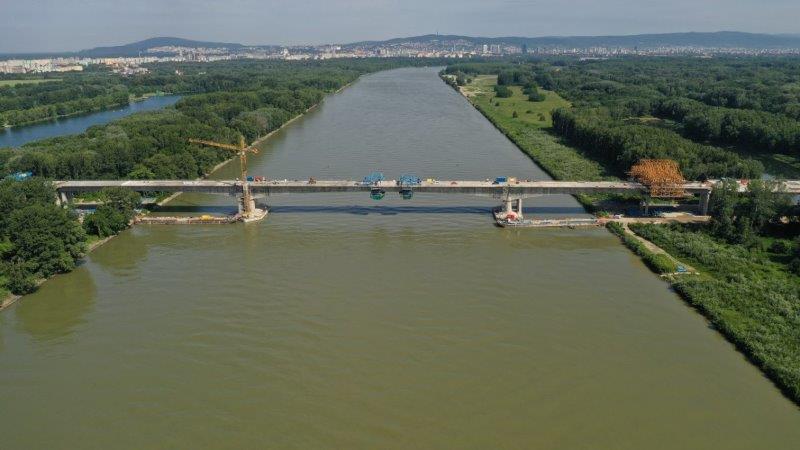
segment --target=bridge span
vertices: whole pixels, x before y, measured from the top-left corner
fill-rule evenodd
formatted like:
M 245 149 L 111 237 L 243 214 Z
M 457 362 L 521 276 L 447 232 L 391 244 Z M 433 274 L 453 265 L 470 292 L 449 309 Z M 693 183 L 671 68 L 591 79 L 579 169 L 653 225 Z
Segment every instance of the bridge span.
M 586 181 L 521 181 L 513 183 L 495 183 L 491 181 L 441 180 L 424 181 L 412 186 L 400 185 L 396 180 L 389 180 L 372 183 L 350 180 L 316 180 L 310 181 L 288 180 L 270 180 L 259 182 L 247 181 L 250 191 L 255 195 L 346 192 L 369 192 L 373 189 L 378 188 L 390 192 L 398 192 L 403 189 L 411 189 L 415 192 L 424 193 L 465 194 L 494 196 L 498 194 L 520 197 L 559 194 L 617 193 L 648 192 L 647 187 L 637 182 L 611 181 L 590 182 Z M 120 187 L 140 192 L 196 192 L 200 193 L 238 195 L 242 193 L 243 183 L 237 180 L 76 180 L 74 181 L 58 181 L 54 183 L 57 191 L 73 194 L 98 191 L 111 187 Z M 709 183 L 687 183 L 683 186 L 687 192 L 693 194 L 702 194 L 712 191 L 713 185 Z
M 388 192 L 399 192 L 409 189 L 416 193 L 459 194 L 486 196 L 501 199 L 508 210 L 512 201 L 521 210 L 521 199 L 537 196 L 559 194 L 636 193 L 648 193 L 648 187 L 637 182 L 619 181 L 521 181 L 507 183 L 496 183 L 491 181 L 457 180 L 425 180 L 412 186 L 402 185 L 395 180 L 386 180 L 373 183 L 351 180 L 295 180 L 272 180 L 247 182 L 247 187 L 255 198 L 281 194 L 371 192 L 376 189 Z M 67 202 L 76 194 L 101 191 L 106 188 L 119 187 L 139 192 L 189 192 L 226 195 L 239 197 L 243 195 L 244 183 L 239 180 L 76 180 L 54 182 L 60 201 Z M 717 181 L 684 183 L 683 188 L 686 193 L 700 196 L 700 212 L 706 216 L 710 195 Z M 782 189 L 791 194 L 800 194 L 800 180 L 784 181 Z M 746 183 L 740 181 L 740 189 L 746 189 Z

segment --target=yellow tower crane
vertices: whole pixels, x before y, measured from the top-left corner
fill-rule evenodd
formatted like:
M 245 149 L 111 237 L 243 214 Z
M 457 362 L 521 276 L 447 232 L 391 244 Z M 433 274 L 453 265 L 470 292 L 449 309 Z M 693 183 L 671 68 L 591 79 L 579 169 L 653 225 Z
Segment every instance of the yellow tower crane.
M 255 218 L 254 203 L 251 196 L 247 179 L 247 154 L 251 153 L 255 154 L 258 153 L 258 149 L 254 147 L 247 147 L 244 137 L 240 135 L 238 146 L 234 145 L 199 139 L 189 139 L 189 142 L 229 150 L 237 153 L 240 160 L 241 179 L 243 194 L 243 216 L 245 220 Z

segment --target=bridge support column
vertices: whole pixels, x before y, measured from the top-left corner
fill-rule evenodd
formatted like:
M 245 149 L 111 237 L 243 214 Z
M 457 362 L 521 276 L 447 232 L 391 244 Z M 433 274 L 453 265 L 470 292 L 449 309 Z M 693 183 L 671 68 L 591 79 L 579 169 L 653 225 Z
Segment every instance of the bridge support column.
M 507 214 L 511 212 L 513 212 L 513 203 L 514 201 L 510 199 L 504 199 L 503 202 L 503 212 Z
M 524 199 L 520 198 L 515 201 L 516 205 L 516 207 L 515 208 L 519 218 L 521 219 L 523 216 L 523 200 Z
M 56 203 L 58 206 L 65 207 L 70 203 L 71 203 L 74 197 L 73 193 L 69 193 L 62 191 L 58 191 L 57 194 L 57 198 Z
M 700 199 L 699 206 L 699 210 L 700 214 L 704 216 L 708 215 L 708 211 L 709 207 L 711 191 L 699 194 Z
M 245 210 L 244 205 L 244 201 L 245 201 L 244 197 L 238 197 L 237 199 L 238 211 L 240 215 L 244 213 Z M 251 198 L 250 203 L 250 210 L 253 211 L 255 210 L 255 200 Z

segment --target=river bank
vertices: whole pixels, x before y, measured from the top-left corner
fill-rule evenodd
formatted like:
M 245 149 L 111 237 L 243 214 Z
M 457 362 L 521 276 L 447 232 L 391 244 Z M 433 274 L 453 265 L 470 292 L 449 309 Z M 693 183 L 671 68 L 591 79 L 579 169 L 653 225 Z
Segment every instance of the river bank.
M 117 103 L 111 104 L 101 107 L 65 114 L 49 117 L 34 121 L 26 122 L 11 126 L 5 123 L 0 130 L 1 134 L 5 130 L 19 130 L 27 127 L 44 124 L 51 122 L 56 122 L 60 120 L 92 115 L 96 113 L 110 110 L 121 107 L 129 106 L 134 103 L 142 102 L 155 97 L 173 96 L 176 94 L 168 93 L 151 93 L 136 97 L 132 95 L 126 103 Z
M 250 147 L 256 146 L 266 141 L 278 132 L 283 130 L 291 124 L 315 109 L 329 96 L 339 94 L 358 80 L 357 79 L 345 85 L 333 92 L 327 95 L 318 103 L 313 105 L 284 123 L 279 127 L 267 134 L 257 139 L 250 144 Z M 23 298 L 25 295 L 17 295 L 10 293 L 3 298 L 0 298 L 0 311 L 12 305 Z M 210 176 L 220 169 L 239 157 L 234 156 L 217 164 L 207 173 L 202 177 L 195 178 L 197 180 L 205 179 Z M 116 236 L 114 235 L 92 242 L 88 243 L 86 254 L 87 255 Z M 179 197 L 182 193 L 176 192 L 163 199 L 156 202 L 156 205 L 163 206 Z M 50 278 L 48 278 L 37 281 L 37 289 L 45 282 Z
M 86 255 L 98 248 L 109 241 L 117 235 L 102 238 L 95 236 L 90 236 L 91 240 L 87 242 L 87 246 Z M 30 294 L 18 295 L 10 293 L 3 298 L 0 298 L 0 312 L 23 298 L 24 296 Z M 37 289 L 47 281 L 62 274 L 57 274 L 52 277 L 37 280 L 36 285 Z
M 723 287 L 730 283 L 727 271 L 719 268 L 711 269 L 702 263 L 702 258 L 713 258 L 679 242 L 670 242 L 663 236 L 675 236 L 676 232 L 663 230 L 658 233 L 655 224 L 608 223 L 608 228 L 654 273 L 663 277 L 684 302 L 712 325 L 718 333 L 727 340 L 771 381 L 789 399 L 800 406 L 800 377 L 796 361 L 800 361 L 800 350 L 794 350 L 794 339 L 780 324 L 785 320 L 785 313 L 771 300 L 755 301 L 765 293 L 753 287 L 757 285 L 772 292 L 771 297 L 782 298 L 794 295 L 771 286 L 770 275 L 762 279 L 757 274 L 772 273 L 776 279 L 788 279 L 788 275 L 781 274 L 768 262 L 748 258 L 749 269 L 741 271 L 748 276 L 735 278 L 740 287 L 735 294 Z M 511 87 L 513 94 L 511 98 L 491 98 L 492 87 L 495 82 L 493 77 L 483 76 L 477 78 L 473 85 L 459 88 L 459 92 L 499 130 L 556 179 L 605 178 L 602 168 L 598 164 L 591 171 L 592 164 L 576 150 L 557 144 L 558 138 L 546 132 L 547 122 L 540 127 L 532 126 L 519 118 L 521 112 L 530 104 L 517 87 Z M 712 238 L 705 236 L 704 245 L 714 245 L 722 252 L 735 256 L 737 251 L 712 242 Z M 704 274 L 692 276 L 676 272 L 680 265 L 688 273 L 698 274 L 697 270 L 680 260 L 690 259 L 694 266 L 704 268 Z M 597 211 L 597 199 L 578 198 L 589 211 Z M 691 232 L 682 235 L 691 241 L 697 239 Z M 749 292 L 748 297 L 737 299 L 744 292 Z M 654 242 L 652 237 L 659 237 L 662 242 Z M 755 282 L 749 277 L 759 278 Z
M 18 148 L 28 143 L 60 136 L 84 133 L 90 126 L 103 125 L 130 115 L 142 112 L 162 109 L 175 103 L 180 99 L 181 95 L 166 95 L 162 96 L 152 96 L 128 103 L 95 110 L 94 112 L 76 113 L 54 119 L 47 119 L 19 127 L 12 127 L 0 129 L 0 148 Z

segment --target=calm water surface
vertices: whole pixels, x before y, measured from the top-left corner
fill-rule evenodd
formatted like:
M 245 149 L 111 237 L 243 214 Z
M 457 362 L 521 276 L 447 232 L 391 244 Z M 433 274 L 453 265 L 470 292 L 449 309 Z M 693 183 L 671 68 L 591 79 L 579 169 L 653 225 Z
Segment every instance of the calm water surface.
M 761 449 L 800 448 L 800 413 L 764 377 L 606 231 L 503 230 L 493 227 L 488 212 L 496 201 L 479 197 L 423 196 L 374 202 L 365 195 L 271 196 L 272 216 L 259 224 L 197 227 L 137 226 L 93 253 L 79 270 L 46 283 L 40 291 L 0 314 L 0 434 L 4 448 L 336 448 Z M 544 175 L 462 98 L 438 80 L 434 69 L 404 69 L 367 76 L 270 140 L 253 161 L 253 174 L 284 178 L 360 177 L 379 169 L 391 177 L 410 170 L 424 177 L 481 179 L 504 174 L 539 179 Z M 532 214 L 576 214 L 578 205 L 569 197 L 547 197 L 527 204 Z M 229 210 L 230 199 L 207 196 L 184 196 L 174 209 Z M 230 177 L 236 167 L 231 166 L 217 176 Z
M 15 148 L 32 141 L 65 135 L 82 133 L 91 126 L 100 125 L 116 120 L 134 113 L 160 109 L 175 103 L 182 97 L 177 95 L 151 97 L 141 101 L 133 102 L 126 106 L 111 109 L 88 114 L 70 117 L 23 127 L 11 128 L 4 130 L 0 127 L 0 148 L 7 147 Z

